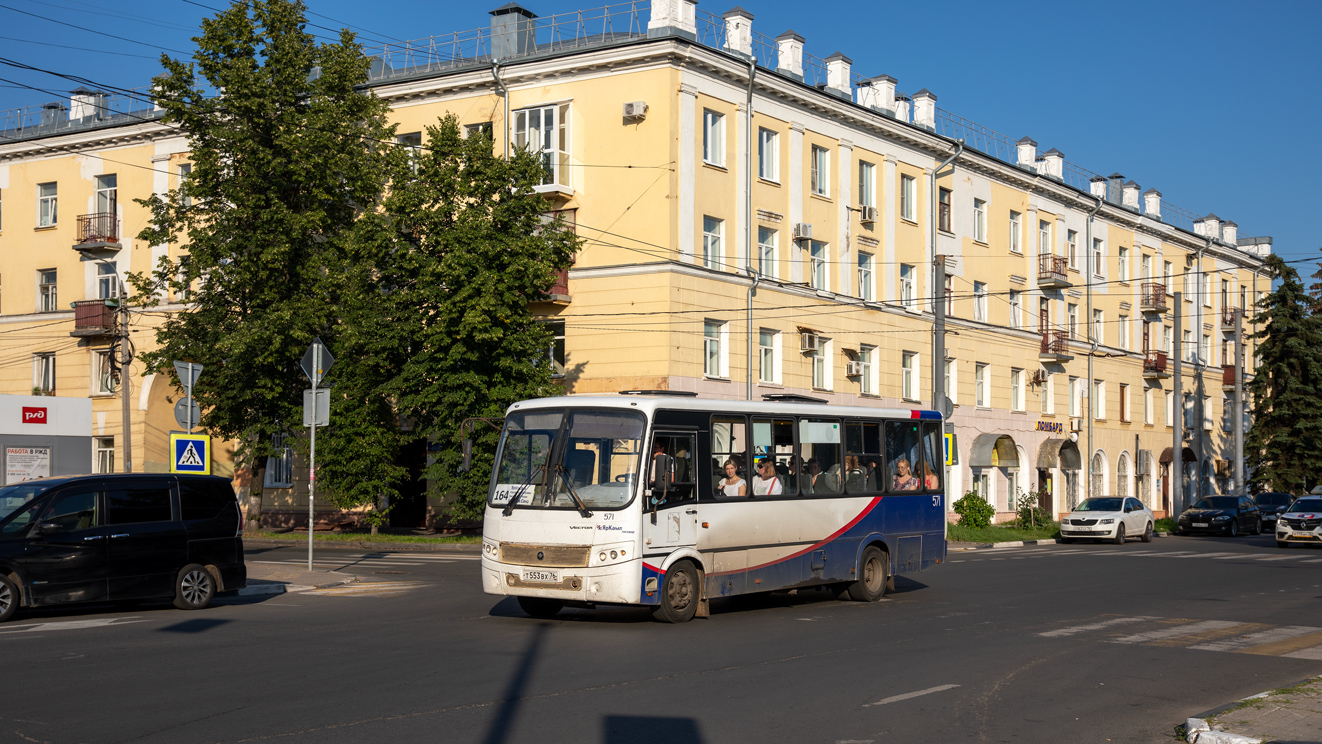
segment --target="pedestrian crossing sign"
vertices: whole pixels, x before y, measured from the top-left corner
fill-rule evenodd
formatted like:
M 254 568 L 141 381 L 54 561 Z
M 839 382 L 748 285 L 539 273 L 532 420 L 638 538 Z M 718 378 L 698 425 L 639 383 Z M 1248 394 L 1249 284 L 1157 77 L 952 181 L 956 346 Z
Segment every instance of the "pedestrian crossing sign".
M 178 433 L 170 433 L 170 443 L 172 456 L 171 463 L 171 473 L 211 474 L 210 438 L 205 435 Z

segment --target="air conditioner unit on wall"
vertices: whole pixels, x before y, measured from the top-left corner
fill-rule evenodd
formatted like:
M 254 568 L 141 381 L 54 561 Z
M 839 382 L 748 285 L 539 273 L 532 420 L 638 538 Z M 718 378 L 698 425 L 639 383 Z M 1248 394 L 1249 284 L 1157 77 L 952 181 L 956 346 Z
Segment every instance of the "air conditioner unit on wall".
M 809 223 L 795 223 L 792 236 L 794 240 L 810 240 L 812 237 L 812 225 Z
M 1071 418 L 1069 423 L 1071 432 L 1078 432 L 1082 431 L 1082 418 Z
M 846 377 L 860 377 L 863 372 L 861 363 L 857 361 L 846 361 Z
M 642 101 L 628 102 L 623 104 L 623 117 L 627 119 L 636 120 L 644 119 L 648 109 L 648 105 Z
M 860 222 L 865 223 L 875 223 L 877 218 L 877 209 L 874 207 L 865 205 L 860 207 Z
M 809 332 L 803 332 L 801 335 L 801 351 L 806 352 L 816 352 L 820 350 L 822 346 L 821 341 L 821 337 L 815 333 Z

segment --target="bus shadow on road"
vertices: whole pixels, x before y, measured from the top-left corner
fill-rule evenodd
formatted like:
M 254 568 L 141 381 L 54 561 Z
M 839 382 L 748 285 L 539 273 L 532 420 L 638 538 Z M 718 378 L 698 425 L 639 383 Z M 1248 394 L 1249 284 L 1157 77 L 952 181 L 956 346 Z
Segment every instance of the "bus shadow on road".
M 617 716 L 609 715 L 603 717 L 603 744 L 702 744 L 703 740 L 696 721 L 690 718 L 634 716 Z

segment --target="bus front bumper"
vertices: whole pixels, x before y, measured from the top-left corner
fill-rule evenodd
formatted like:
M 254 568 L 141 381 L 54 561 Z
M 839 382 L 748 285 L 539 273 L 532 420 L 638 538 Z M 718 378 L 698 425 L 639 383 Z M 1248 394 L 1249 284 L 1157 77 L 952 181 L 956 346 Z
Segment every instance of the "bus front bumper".
M 640 602 L 641 565 L 637 559 L 605 566 L 544 569 L 539 567 L 502 564 L 484 556 L 482 560 L 482 577 L 484 593 L 497 595 L 539 597 L 581 602 L 635 604 Z

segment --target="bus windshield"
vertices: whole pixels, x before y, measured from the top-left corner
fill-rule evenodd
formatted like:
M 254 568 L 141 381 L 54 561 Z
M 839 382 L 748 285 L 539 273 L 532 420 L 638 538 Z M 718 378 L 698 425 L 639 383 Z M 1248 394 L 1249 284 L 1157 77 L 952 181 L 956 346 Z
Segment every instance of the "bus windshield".
M 517 507 L 577 508 L 571 491 L 589 508 L 610 508 L 623 506 L 630 502 L 637 483 L 645 421 L 642 415 L 634 412 L 599 410 L 515 412 L 508 417 L 495 470 L 489 503 L 493 506 L 507 506 L 513 498 Z

